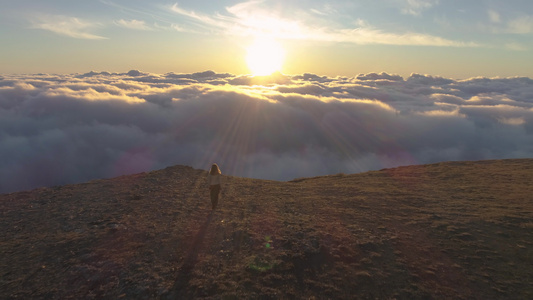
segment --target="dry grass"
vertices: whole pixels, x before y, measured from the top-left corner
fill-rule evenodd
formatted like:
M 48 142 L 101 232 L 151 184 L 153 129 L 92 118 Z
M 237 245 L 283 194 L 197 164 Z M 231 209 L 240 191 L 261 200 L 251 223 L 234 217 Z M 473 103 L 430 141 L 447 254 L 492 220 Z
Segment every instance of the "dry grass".
M 471 162 L 455 162 L 397 168 L 352 175 L 342 174 L 283 182 L 227 177 L 218 211 L 211 212 L 205 180 L 206 172 L 179 166 L 149 173 L 18 193 L 0 195 L 1 230 L 0 251 L 0 298 L 22 298 L 81 299 L 85 298 L 130 299 L 242 298 L 325 299 L 379 298 L 383 299 L 460 298 L 494 299 L 498 298 L 533 299 L 533 159 Z

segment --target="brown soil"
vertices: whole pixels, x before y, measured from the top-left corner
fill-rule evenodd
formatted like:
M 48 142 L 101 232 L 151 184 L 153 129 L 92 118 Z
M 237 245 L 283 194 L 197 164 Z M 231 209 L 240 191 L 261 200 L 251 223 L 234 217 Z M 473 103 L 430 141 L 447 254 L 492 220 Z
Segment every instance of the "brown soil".
M 0 249 L 0 298 L 98 299 L 187 299 L 191 298 L 230 299 L 256 298 L 267 299 L 428 299 L 495 299 L 500 298 L 533 299 L 533 159 L 470 162 L 454 162 L 397 168 L 352 175 L 343 174 L 281 182 L 232 177 L 226 177 L 219 208 L 212 213 L 206 183 L 206 172 L 182 166 L 171 167 L 159 171 L 71 185 L 0 195 L 1 230 Z

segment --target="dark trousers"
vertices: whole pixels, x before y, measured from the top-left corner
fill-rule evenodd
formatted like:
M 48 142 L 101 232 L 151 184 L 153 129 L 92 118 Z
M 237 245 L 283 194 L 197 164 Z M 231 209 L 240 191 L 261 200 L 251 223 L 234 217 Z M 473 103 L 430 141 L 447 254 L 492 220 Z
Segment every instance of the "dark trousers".
M 214 185 L 210 186 L 210 194 L 212 206 L 212 209 L 215 209 L 218 203 L 218 200 L 220 192 L 220 185 Z

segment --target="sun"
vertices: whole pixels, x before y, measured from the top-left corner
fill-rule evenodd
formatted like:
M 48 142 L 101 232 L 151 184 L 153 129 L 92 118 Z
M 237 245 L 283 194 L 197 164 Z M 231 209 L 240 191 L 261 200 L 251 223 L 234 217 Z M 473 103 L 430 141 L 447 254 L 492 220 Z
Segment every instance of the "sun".
M 256 39 L 247 49 L 246 61 L 249 68 L 253 75 L 263 76 L 268 75 L 281 70 L 284 59 L 284 51 L 282 47 L 278 42 L 270 38 L 262 37 Z

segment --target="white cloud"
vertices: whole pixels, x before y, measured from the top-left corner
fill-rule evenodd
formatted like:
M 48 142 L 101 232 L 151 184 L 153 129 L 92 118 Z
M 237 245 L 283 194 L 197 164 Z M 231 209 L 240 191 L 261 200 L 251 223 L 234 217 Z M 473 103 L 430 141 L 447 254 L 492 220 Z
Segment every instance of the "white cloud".
M 140 20 L 134 20 L 136 19 L 128 20 L 121 19 L 115 22 L 118 26 L 130 29 L 139 30 L 149 31 L 153 29 L 144 22 L 146 21 Z
M 358 44 L 373 44 L 396 45 L 436 46 L 445 47 L 479 47 L 480 45 L 474 42 L 465 42 L 448 39 L 432 35 L 411 32 L 407 32 L 402 34 L 392 33 L 370 27 L 358 27 L 360 28 L 338 30 L 337 32 L 329 32 L 322 35 L 323 39 L 326 40 L 342 42 L 350 42 Z
M 529 34 L 533 33 L 533 16 L 532 16 L 526 15 L 528 16 L 523 16 L 509 21 L 508 25 L 507 32 L 515 34 Z
M 311 8 L 310 10 L 311 12 L 320 16 L 329 16 L 338 15 L 339 13 L 339 11 L 334 7 L 330 4 L 326 3 L 325 5 L 324 3 L 321 7 L 317 8 Z
M 365 21 L 358 19 L 355 27 L 346 27 L 331 21 L 326 21 L 317 14 L 316 10 L 302 11 L 296 11 L 289 16 L 285 15 L 271 7 L 263 5 L 263 1 L 246 1 L 226 8 L 226 14 L 219 13 L 212 15 L 203 14 L 181 8 L 177 3 L 168 8 L 174 13 L 187 17 L 195 26 L 207 32 L 217 31 L 223 34 L 242 36 L 252 36 L 263 35 L 283 39 L 337 42 L 346 42 L 358 44 L 414 45 L 452 47 L 478 47 L 478 43 L 452 40 L 441 37 L 423 33 L 411 32 L 397 33 L 389 32 L 372 26 Z M 409 0 L 407 3 L 412 11 L 418 11 L 429 8 L 439 2 L 434 0 Z
M 172 24 L 171 27 L 174 30 L 180 32 L 187 32 L 188 30 L 181 26 L 177 24 Z
M 193 20 L 197 22 L 201 25 L 207 25 L 217 27 L 224 27 L 227 25 L 225 22 L 217 20 L 217 18 L 212 17 L 208 15 L 203 14 L 192 11 L 186 10 L 180 7 L 179 7 L 177 3 L 176 3 L 170 7 L 170 10 L 175 13 L 188 17 Z
M 83 39 L 106 39 L 106 37 L 97 35 L 91 32 L 92 29 L 101 27 L 101 24 L 94 22 L 90 22 L 74 17 L 70 17 L 59 15 L 38 15 L 33 17 L 30 21 L 32 24 L 31 28 L 51 31 L 57 34 L 74 38 Z
M 528 35 L 533 33 L 533 16 L 529 15 L 522 15 L 513 19 L 503 20 L 497 12 L 489 10 L 489 17 L 492 23 L 491 25 L 487 26 L 480 25 L 485 28 L 496 34 Z M 515 43 L 511 42 L 506 45 L 508 49 L 517 50 L 524 50 L 522 45 Z
M 488 10 L 488 13 L 487 11 L 490 21 L 493 23 L 501 23 L 501 19 L 500 15 L 497 11 L 493 10 Z
M 407 14 L 418 16 L 422 13 L 422 11 L 426 10 L 438 4 L 440 2 L 437 0 L 404 0 L 405 2 L 404 6 L 405 5 L 402 9 L 402 13 Z
M 514 42 L 509 42 L 511 43 L 506 43 L 505 46 L 506 49 L 517 51 L 527 51 L 528 49 L 528 47 L 520 43 Z
M 163 168 L 175 164 L 182 164 L 205 169 L 213 162 L 218 162 L 225 174 L 282 180 L 343 172 L 352 173 L 407 164 L 420 164 L 451 160 L 468 160 L 533 157 L 533 80 L 528 78 L 474 78 L 460 81 L 434 76 L 414 74 L 407 78 L 385 73 L 361 74 L 352 78 L 333 78 L 308 74 L 292 76 L 279 74 L 271 78 L 256 78 L 217 73 L 210 71 L 191 74 L 151 74 L 133 70 L 126 73 L 93 72 L 70 75 L 4 75 L 0 81 L 0 192 L 4 192 L 83 181 Z

